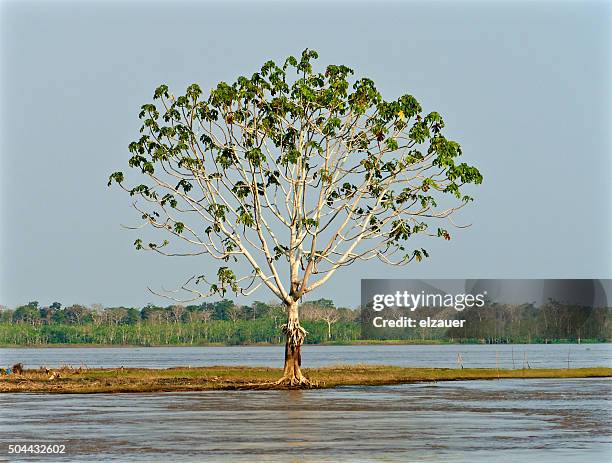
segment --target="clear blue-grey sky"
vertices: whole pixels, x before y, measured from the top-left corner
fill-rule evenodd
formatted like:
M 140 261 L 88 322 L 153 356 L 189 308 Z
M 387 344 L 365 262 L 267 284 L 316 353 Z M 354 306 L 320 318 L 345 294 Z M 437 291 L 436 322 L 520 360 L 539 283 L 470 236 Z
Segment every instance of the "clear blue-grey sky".
M 195 273 L 213 271 L 215 263 L 204 258 L 170 259 L 133 250 L 134 234 L 119 225 L 137 222 L 127 195 L 105 186 L 109 173 L 126 168 L 128 143 L 138 135 L 138 110 L 161 82 L 180 91 L 194 81 L 206 90 L 218 82 L 254 72 L 268 59 L 281 60 L 308 47 L 319 51 L 319 64 L 345 64 L 373 79 L 387 99 L 411 92 L 427 110 L 438 110 L 446 120 L 448 136 L 461 142 L 466 160 L 480 167 L 486 182 L 472 192 L 477 200 L 461 214 L 461 221 L 473 223 L 470 229 L 455 231 L 453 241 L 431 240 L 431 259 L 399 269 L 378 264 L 356 265 L 341 272 L 313 297 L 331 297 L 341 306 L 358 304 L 360 278 L 612 277 L 612 205 L 610 4 L 606 2 L 459 2 L 246 2 L 57 2 L 3 1 L 1 8 L 1 256 L 0 303 L 11 307 L 29 301 L 141 306 L 148 302 L 165 302 L 147 292 L 147 286 L 171 288 Z M 271 294 L 263 290 L 245 301 L 271 299 Z

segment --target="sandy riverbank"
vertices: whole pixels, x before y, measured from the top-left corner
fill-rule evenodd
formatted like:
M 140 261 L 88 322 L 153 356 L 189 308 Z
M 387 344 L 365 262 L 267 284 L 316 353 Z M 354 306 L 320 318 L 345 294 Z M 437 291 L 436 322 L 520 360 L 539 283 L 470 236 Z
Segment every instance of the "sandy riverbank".
M 217 390 L 241 390 L 282 389 L 286 387 L 274 385 L 274 381 L 281 377 L 281 369 L 250 367 L 220 367 L 152 369 L 131 368 L 105 369 L 76 369 L 70 368 L 58 369 L 47 372 L 43 370 L 26 370 L 20 375 L 0 375 L 0 392 L 81 393 L 158 392 Z M 544 369 L 511 370 L 501 369 L 454 369 L 432 368 L 407 368 L 388 366 L 358 365 L 345 365 L 321 368 L 303 369 L 306 376 L 320 388 L 362 385 L 385 385 L 420 382 L 499 379 L 508 378 L 569 378 L 612 377 L 612 368 Z

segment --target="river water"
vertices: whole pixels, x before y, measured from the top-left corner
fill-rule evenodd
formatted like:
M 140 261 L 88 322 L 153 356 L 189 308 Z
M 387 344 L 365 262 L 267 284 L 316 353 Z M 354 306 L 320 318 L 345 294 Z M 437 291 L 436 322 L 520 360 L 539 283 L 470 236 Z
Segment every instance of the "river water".
M 574 367 L 612 366 L 612 344 L 486 345 L 374 345 L 328 346 L 304 345 L 302 355 L 304 367 L 315 367 L 342 364 L 379 364 L 403 366 L 456 368 L 459 353 L 465 368 L 522 368 L 526 363 L 533 368 L 561 368 Z M 283 346 L 236 346 L 232 347 L 172 347 L 86 348 L 0 348 L 0 367 L 22 362 L 27 368 L 37 368 L 42 365 L 53 367 L 64 365 L 95 367 L 135 367 L 164 368 L 180 366 L 246 365 L 251 366 L 282 367 Z
M 612 420 L 611 405 L 612 379 L 513 379 L 367 387 L 345 387 L 332 390 L 287 391 L 213 391 L 190 393 L 59 395 L 39 394 L 0 394 L 0 461 L 223 462 L 494 462 L 603 462 L 612 460 Z M 304 362 L 311 366 L 342 363 L 453 366 L 460 351 L 466 366 L 511 366 L 511 353 L 522 362 L 525 350 L 532 366 L 565 366 L 569 349 L 571 366 L 610 365 L 610 345 L 586 345 L 510 346 L 305 346 Z M 282 351 L 275 347 L 208 348 L 40 349 L 2 349 L 0 363 L 22 361 L 28 366 L 66 364 L 96 366 L 153 366 L 233 364 L 278 366 Z M 66 445 L 65 455 L 8 455 L 8 445 L 45 443 Z

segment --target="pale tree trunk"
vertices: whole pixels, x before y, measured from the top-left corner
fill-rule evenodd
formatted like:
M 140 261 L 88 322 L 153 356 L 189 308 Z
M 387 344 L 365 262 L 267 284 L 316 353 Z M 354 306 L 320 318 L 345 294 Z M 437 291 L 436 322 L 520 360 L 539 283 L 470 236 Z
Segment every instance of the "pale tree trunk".
M 299 322 L 298 301 L 287 304 L 287 323 L 282 326 L 282 330 L 286 337 L 285 354 L 285 359 L 283 376 L 277 383 L 284 383 L 290 386 L 310 386 L 310 381 L 301 373 L 301 347 L 307 333 L 301 326 Z

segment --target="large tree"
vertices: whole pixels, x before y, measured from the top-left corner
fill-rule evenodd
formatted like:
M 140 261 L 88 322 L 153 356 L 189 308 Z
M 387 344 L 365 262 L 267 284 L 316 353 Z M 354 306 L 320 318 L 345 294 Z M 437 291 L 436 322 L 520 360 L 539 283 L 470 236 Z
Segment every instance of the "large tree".
M 478 169 L 456 160 L 462 154 L 458 143 L 443 136 L 444 121 L 437 112 L 423 113 L 420 103 L 410 94 L 386 101 L 369 78 L 352 79 L 353 71 L 344 65 L 329 65 L 320 73 L 312 68 L 318 53 L 306 49 L 299 59 L 291 56 L 280 65 L 270 61 L 250 77 L 241 76 L 232 84 L 221 82 L 205 97 L 197 84 L 189 85 L 184 95 L 176 96 L 163 84 L 154 91 L 153 102 L 142 106 L 139 116 L 142 121 L 141 136 L 129 145 L 129 166 L 138 170 L 145 180 L 127 187 L 123 172 L 112 173 L 108 183 L 116 182 L 131 195 L 145 200 L 133 203 L 146 224 L 165 232 L 172 241 L 144 242 L 142 238 L 135 241 L 136 248 L 168 255 L 205 255 L 220 262 L 216 274 L 193 275 L 180 289 L 188 292 L 192 299 L 230 292 L 247 295 L 264 285 L 286 306 L 287 320 L 282 329 L 286 337 L 284 374 L 279 383 L 302 386 L 309 383 L 301 371 L 301 347 L 307 334 L 300 324 L 298 304 L 303 297 L 327 282 L 338 270 L 356 262 L 378 259 L 387 264 L 402 265 L 428 256 L 426 249 L 408 247 L 414 234 L 427 234 L 449 240 L 451 236 L 444 227 L 432 228 L 431 223 L 446 218 L 473 199 L 459 191 L 464 184 L 482 182 Z

